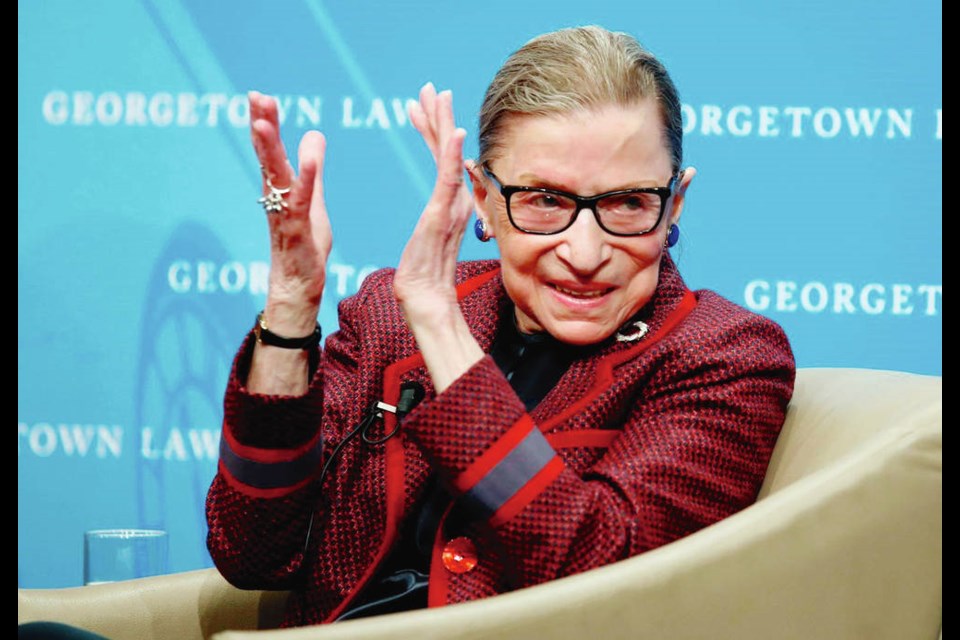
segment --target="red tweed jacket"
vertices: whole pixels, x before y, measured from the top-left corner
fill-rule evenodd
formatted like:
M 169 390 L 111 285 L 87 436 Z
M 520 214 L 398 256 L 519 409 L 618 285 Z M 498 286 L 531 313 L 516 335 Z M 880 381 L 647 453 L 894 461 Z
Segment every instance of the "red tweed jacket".
M 240 588 L 293 589 L 285 626 L 332 621 L 354 599 L 397 540 L 406 517 L 416 513 L 428 476 L 437 472 L 454 498 L 437 533 L 430 570 L 429 605 L 435 606 L 485 597 L 598 567 L 671 542 L 736 512 L 754 502 L 793 391 L 795 362 L 787 339 L 779 326 L 708 291 L 689 292 L 669 257 L 664 258 L 655 297 L 639 314 L 650 330 L 637 341 L 608 340 L 589 358 L 577 361 L 530 414 L 488 355 L 438 397 L 392 294 L 390 269 L 368 276 L 358 294 L 340 303 L 340 329 L 327 339 L 307 394 L 301 398 L 251 395 L 243 386 L 254 339 L 248 336 L 235 361 L 226 393 L 220 464 L 207 496 L 208 547 L 218 570 Z M 489 351 L 501 315 L 510 307 L 494 260 L 461 264 L 458 291 L 465 318 L 484 350 Z M 371 428 L 371 441 L 400 429 L 382 444 L 370 444 L 354 437 L 343 447 L 319 487 L 319 468 L 378 400 L 387 405 Z M 426 390 L 426 398 L 398 423 L 393 412 L 403 383 L 418 381 Z

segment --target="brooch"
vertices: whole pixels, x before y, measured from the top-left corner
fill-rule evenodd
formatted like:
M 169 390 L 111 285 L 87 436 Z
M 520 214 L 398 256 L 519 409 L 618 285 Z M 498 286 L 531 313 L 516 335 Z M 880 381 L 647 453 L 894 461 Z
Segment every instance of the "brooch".
M 648 333 L 649 329 L 648 325 L 641 321 L 634 321 L 627 326 L 635 328 L 633 330 L 628 332 L 623 329 L 619 330 L 616 334 L 616 340 L 619 342 L 633 342 L 641 339 Z

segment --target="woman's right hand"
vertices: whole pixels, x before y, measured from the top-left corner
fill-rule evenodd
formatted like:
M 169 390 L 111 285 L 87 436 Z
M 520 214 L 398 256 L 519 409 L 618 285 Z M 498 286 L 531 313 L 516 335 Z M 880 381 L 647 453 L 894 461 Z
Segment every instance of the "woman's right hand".
M 300 142 L 298 154 L 299 177 L 293 170 L 280 137 L 278 111 L 275 99 L 257 92 L 249 92 L 251 140 L 263 172 L 263 195 L 269 194 L 267 180 L 278 189 L 290 188 L 281 211 L 266 214 L 270 236 L 270 269 L 268 294 L 264 312 L 266 321 L 272 332 L 289 337 L 308 335 L 314 330 L 325 281 L 326 265 L 332 244 L 332 232 L 324 202 L 322 178 L 326 140 L 319 131 L 308 131 Z
M 322 177 L 326 140 L 319 131 L 308 131 L 301 140 L 298 153 L 299 176 L 295 173 L 289 161 L 280 136 L 277 104 L 273 98 L 257 92 L 249 92 L 251 137 L 263 174 L 262 192 L 265 197 L 270 193 L 267 181 L 279 190 L 289 188 L 280 211 L 266 213 L 270 237 L 270 274 L 264 318 L 270 331 L 284 337 L 299 337 L 311 334 L 315 329 L 325 280 L 326 264 L 332 245 L 332 233 L 323 197 Z M 252 393 L 297 396 L 305 394 L 309 385 L 308 356 L 306 351 L 256 344 L 245 387 Z

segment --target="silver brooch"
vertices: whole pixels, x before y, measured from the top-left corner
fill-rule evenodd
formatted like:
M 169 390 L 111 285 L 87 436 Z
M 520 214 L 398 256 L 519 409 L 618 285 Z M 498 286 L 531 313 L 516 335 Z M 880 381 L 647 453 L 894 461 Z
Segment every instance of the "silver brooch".
M 616 334 L 616 340 L 619 342 L 633 342 L 641 339 L 649 332 L 649 327 L 645 322 L 639 321 L 633 321 L 629 326 L 634 328 L 633 330 L 628 332 L 623 329 L 619 330 Z

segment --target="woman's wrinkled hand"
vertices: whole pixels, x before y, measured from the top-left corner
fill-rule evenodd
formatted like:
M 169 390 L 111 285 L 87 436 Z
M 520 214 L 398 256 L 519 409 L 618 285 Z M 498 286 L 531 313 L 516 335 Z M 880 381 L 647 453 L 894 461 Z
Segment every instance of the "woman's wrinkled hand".
M 428 328 L 433 322 L 445 322 L 452 313 L 458 313 L 455 286 L 456 264 L 463 236 L 472 211 L 472 198 L 463 178 L 463 146 L 466 132 L 455 126 L 451 91 L 438 92 L 429 83 L 421 90 L 418 103 L 412 104 L 409 110 L 410 119 L 425 141 L 437 165 L 437 176 L 433 191 L 403 252 L 394 279 L 394 291 L 409 324 L 416 334 L 418 327 Z
M 463 236 L 472 211 L 472 198 L 463 178 L 464 167 L 463 150 L 465 131 L 455 126 L 451 94 L 448 90 L 437 94 L 432 84 L 428 84 L 421 90 L 419 103 L 412 104 L 409 111 L 411 122 L 420 133 L 431 152 L 437 165 L 437 176 L 433 191 L 403 252 L 394 277 L 394 293 L 419 347 L 436 390 L 439 394 L 484 356 L 466 323 L 457 301 L 455 280 L 458 256 Z
M 251 138 L 263 175 L 263 197 L 270 195 L 268 182 L 278 189 L 289 189 L 278 212 L 266 213 L 270 237 L 270 275 L 265 315 L 272 331 L 281 335 L 296 336 L 309 334 L 315 325 L 325 281 L 326 265 L 332 245 L 332 232 L 324 202 L 322 177 L 326 143 L 324 136 L 318 131 L 307 132 L 302 138 L 298 150 L 299 176 L 294 172 L 280 136 L 277 104 L 273 98 L 257 92 L 249 92 Z

